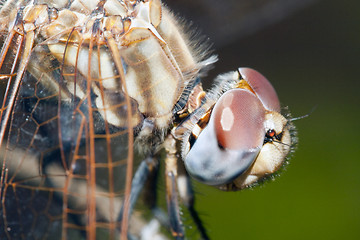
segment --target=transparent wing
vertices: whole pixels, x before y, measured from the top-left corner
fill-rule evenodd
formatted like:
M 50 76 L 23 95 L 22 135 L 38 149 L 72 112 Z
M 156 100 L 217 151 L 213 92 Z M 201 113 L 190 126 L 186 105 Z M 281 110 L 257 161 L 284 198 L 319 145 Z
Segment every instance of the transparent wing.
M 141 71 L 146 69 L 151 59 L 163 59 L 171 70 L 175 64 L 167 59 L 170 54 L 140 21 L 127 36 L 127 42 L 121 38 L 124 17 L 110 15 L 107 19 L 101 14 L 104 1 L 84 7 L 73 1 L 70 8 L 65 2 L 49 3 L 45 5 L 28 5 L 23 8 L 10 5 L 9 10 L 0 7 L 0 16 L 3 20 L 1 63 L 1 140 L 0 157 L 2 166 L 1 179 L 0 238 L 9 239 L 96 239 L 116 239 L 121 235 L 125 236 L 128 228 L 131 234 L 137 235 L 141 230 L 142 213 L 138 218 L 128 216 L 132 168 L 134 136 L 133 129 L 141 123 L 143 117 L 138 111 L 138 102 L 129 97 L 124 75 L 127 70 L 142 81 L 147 74 Z M 166 105 L 163 115 L 171 119 L 171 111 L 183 88 L 183 82 L 177 82 L 181 71 L 177 68 L 166 75 L 160 71 L 161 78 L 153 77 L 153 81 L 139 89 L 134 95 L 141 99 L 144 95 L 149 116 L 158 116 L 158 108 L 154 102 Z M 167 92 L 173 93 L 173 101 L 161 101 L 151 94 L 156 86 L 164 86 L 159 82 L 175 84 Z M 139 1 L 124 1 L 116 5 L 121 10 L 124 3 L 127 7 L 124 16 L 132 16 L 132 10 Z M 160 53 L 147 52 L 142 54 L 139 49 L 151 42 Z M 17 21 L 13 27 L 7 16 L 19 10 Z M 126 45 L 135 42 L 137 43 L 119 50 L 120 44 Z M 104 7 L 108 13 L 113 9 L 111 4 Z M 155 15 L 157 22 L 161 21 L 158 10 Z M 159 10 L 161 3 L 157 2 L 153 7 Z M 104 29 L 111 29 L 111 34 L 106 34 Z M 119 217 L 121 207 L 124 215 Z M 190 64 L 186 62 L 181 66 L 186 67 Z M 102 28 L 104 23 L 110 28 Z M 174 71 L 178 75 L 170 77 Z M 23 32 L 24 24 L 28 29 Z M 127 223 L 128 219 L 136 223 Z M 147 38 L 142 38 L 143 32 Z
M 1 74 L 2 72 L 1 88 L 3 97 L 1 110 L 2 124 L 4 131 L 4 140 L 1 150 L 2 175 L 1 184 L 1 218 L 0 239 L 28 239 L 32 238 L 61 239 L 77 239 L 114 238 L 119 235 L 120 224 L 118 217 L 124 196 L 127 164 L 132 158 L 133 127 L 129 128 L 130 102 L 122 85 L 116 86 L 117 95 L 112 94 L 115 90 L 107 90 L 105 86 L 115 82 L 122 83 L 118 69 L 113 69 L 113 76 L 104 77 L 102 64 L 106 64 L 105 57 L 111 59 L 112 55 L 106 42 L 101 42 L 97 33 L 88 42 L 81 38 L 77 30 L 73 29 L 67 33 L 45 42 L 39 43 L 32 48 L 30 58 L 17 86 L 13 81 L 17 76 L 16 69 L 17 60 L 24 56 L 17 54 L 21 48 L 21 35 L 3 33 L 3 48 Z M 119 122 L 117 126 L 110 124 L 111 120 Z M 10 113 L 9 118 L 5 119 L 6 113 Z M 15 104 L 10 106 L 12 98 Z M 118 116 L 111 116 L 115 111 Z

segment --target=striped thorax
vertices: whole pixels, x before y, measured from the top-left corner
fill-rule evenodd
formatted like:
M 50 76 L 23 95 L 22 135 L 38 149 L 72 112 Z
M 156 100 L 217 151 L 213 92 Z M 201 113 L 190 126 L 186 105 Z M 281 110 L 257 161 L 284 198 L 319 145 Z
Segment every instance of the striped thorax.
M 142 123 L 143 118 L 147 118 L 155 123 L 157 128 L 166 128 L 171 121 L 173 108 L 179 100 L 184 90 L 194 79 L 200 68 L 198 60 L 191 52 L 186 41 L 170 13 L 162 7 L 160 1 L 145 1 L 132 4 L 128 2 L 114 1 L 90 1 L 87 6 L 82 6 L 80 1 L 73 1 L 70 5 L 67 1 L 52 3 L 37 1 L 37 5 L 28 5 L 21 10 L 26 32 L 35 29 L 38 34 L 37 38 L 40 42 L 33 51 L 31 60 L 28 68 L 29 72 L 37 78 L 46 78 L 42 84 L 55 91 L 58 83 L 53 81 L 52 72 L 48 73 L 53 66 L 49 55 L 63 63 L 62 76 L 64 77 L 62 86 L 62 101 L 69 101 L 73 96 L 84 100 L 88 79 L 92 78 L 91 89 L 96 96 L 96 105 L 100 110 L 101 116 L 114 126 L 121 127 L 127 126 L 123 106 L 116 106 L 115 102 L 120 102 L 126 84 L 126 92 L 132 99 L 133 110 L 131 121 L 134 127 Z M 15 22 L 18 18 L 17 8 L 13 8 L 3 22 Z M 108 48 L 112 42 L 119 53 L 120 71 L 113 59 L 115 54 Z M 100 91 L 105 91 L 104 99 L 100 99 Z M 80 73 L 84 78 L 75 77 L 75 72 Z M 123 73 L 124 83 L 119 79 Z M 8 13 L 5 6 L 2 14 Z

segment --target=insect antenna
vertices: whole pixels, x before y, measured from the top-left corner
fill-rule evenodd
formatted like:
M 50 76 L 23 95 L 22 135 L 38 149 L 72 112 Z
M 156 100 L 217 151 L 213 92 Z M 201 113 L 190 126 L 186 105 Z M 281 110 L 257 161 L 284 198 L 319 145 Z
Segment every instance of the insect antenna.
M 291 118 L 287 120 L 290 122 L 291 122 L 306 118 L 308 117 L 316 110 L 317 106 L 316 104 L 310 111 L 309 113 L 302 116 Z

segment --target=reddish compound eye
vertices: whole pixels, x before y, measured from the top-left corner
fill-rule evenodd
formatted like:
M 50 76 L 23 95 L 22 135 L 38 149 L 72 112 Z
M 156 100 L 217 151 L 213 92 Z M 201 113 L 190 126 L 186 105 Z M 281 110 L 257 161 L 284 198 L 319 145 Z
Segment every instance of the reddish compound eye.
M 273 111 L 280 112 L 280 103 L 277 95 L 275 90 L 269 81 L 263 75 L 256 71 L 252 69 L 248 68 L 239 68 L 238 70 L 241 75 L 248 83 L 254 91 L 267 110 Z
M 188 171 L 195 178 L 205 183 L 212 185 L 218 185 L 227 183 L 245 172 L 254 162 L 263 144 L 265 132 L 264 122 L 266 109 L 264 108 L 262 103 L 255 94 L 247 90 L 241 89 L 234 89 L 228 91 L 219 99 L 214 108 L 208 125 L 201 133 L 185 159 L 185 164 Z
M 256 71 L 248 68 L 241 68 L 237 70 L 241 76 L 235 73 L 225 74 L 218 79 L 220 80 L 232 82 L 244 79 L 249 86 L 242 88 L 243 85 L 239 84 L 239 88 L 229 90 L 220 97 L 214 106 L 208 124 L 200 133 L 192 135 L 198 137 L 185 158 L 185 165 L 191 176 L 207 184 L 214 185 L 221 185 L 238 181 L 236 185 L 239 189 L 259 179 L 264 175 L 274 172 L 283 161 L 289 151 L 287 148 L 283 151 L 277 146 L 272 148 L 268 146 L 274 143 L 273 139 L 277 137 L 276 132 L 281 133 L 286 121 L 280 113 L 280 104 L 276 92 L 268 80 L 262 75 Z M 249 174 L 249 168 L 256 169 L 257 172 L 248 179 L 242 175 Z M 266 154 L 261 154 L 264 145 Z M 257 164 L 260 154 L 261 156 L 260 163 Z
M 263 141 L 264 135 L 264 127 L 265 109 L 257 97 L 249 91 L 241 89 L 235 89 L 227 92 L 219 99 L 213 111 L 212 116 L 214 120 L 216 135 L 219 145 L 227 149 L 237 150 L 242 149 L 250 149 L 260 147 Z

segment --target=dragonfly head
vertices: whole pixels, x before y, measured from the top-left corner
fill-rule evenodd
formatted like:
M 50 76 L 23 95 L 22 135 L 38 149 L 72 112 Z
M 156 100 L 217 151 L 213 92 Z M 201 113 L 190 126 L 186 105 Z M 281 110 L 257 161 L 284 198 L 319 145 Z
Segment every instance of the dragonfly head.
M 220 76 L 220 80 L 230 82 L 231 88 L 223 93 L 213 105 L 198 121 L 189 136 L 189 144 L 186 144 L 184 158 L 186 168 L 190 175 L 196 179 L 206 184 L 218 186 L 224 190 L 239 190 L 250 186 L 262 179 L 275 173 L 283 164 L 293 145 L 291 135 L 292 125 L 280 112 L 280 103 L 274 88 L 266 78 L 256 71 L 248 68 L 241 68 L 237 71 Z

